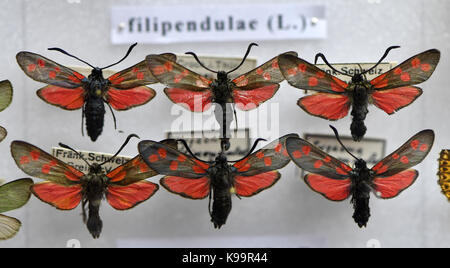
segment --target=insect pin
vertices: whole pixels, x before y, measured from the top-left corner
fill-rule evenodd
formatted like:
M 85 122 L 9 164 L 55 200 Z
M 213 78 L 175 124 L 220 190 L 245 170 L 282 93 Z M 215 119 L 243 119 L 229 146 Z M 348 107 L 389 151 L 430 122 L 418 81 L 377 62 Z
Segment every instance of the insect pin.
M 51 205 L 60 210 L 73 210 L 81 201 L 83 221 L 94 238 L 99 238 L 103 225 L 99 212 L 101 201 L 105 198 L 112 207 L 118 210 L 127 210 L 150 198 L 158 189 L 158 185 L 144 180 L 157 174 L 144 163 L 139 155 L 107 173 L 102 170 L 102 165 L 115 159 L 132 137 L 138 137 L 134 134 L 130 134 L 116 153 L 110 158 L 99 164 L 87 162 L 83 155 L 63 143 L 58 144 L 64 148 L 72 151 L 89 166 L 89 170 L 86 174 L 54 157 L 35 146 L 23 141 L 12 141 L 11 146 L 11 153 L 16 163 L 20 169 L 31 176 L 46 180 L 43 182 L 34 184 L 31 188 L 32 193 L 42 201 Z M 86 214 L 86 204 L 89 208 Z
M 180 139 L 189 154 L 185 154 L 175 149 L 154 141 L 141 141 L 138 145 L 140 154 L 149 167 L 159 173 L 166 176 L 160 180 L 160 184 L 170 192 L 192 199 L 201 199 L 209 197 L 208 210 L 215 229 L 225 224 L 232 207 L 232 195 L 234 194 L 239 197 L 250 197 L 272 186 L 279 180 L 281 175 L 277 170 L 288 164 L 290 160 L 286 150 L 285 142 L 288 137 L 296 137 L 296 134 L 289 134 L 274 141 L 254 153 L 257 144 L 261 139 L 257 139 L 248 154 L 239 161 L 228 161 L 224 151 L 220 152 L 214 161 L 207 162 L 197 158 L 192 152 L 185 141 Z
M 368 110 L 368 105 L 373 104 L 390 115 L 396 111 L 410 104 L 422 94 L 422 90 L 414 85 L 424 82 L 432 75 L 440 59 L 440 52 L 434 48 L 418 54 L 408 59 L 392 69 L 369 81 L 364 75 L 375 69 L 384 59 L 392 49 L 399 48 L 399 46 L 392 46 L 387 49 L 382 57 L 374 66 L 353 75 L 335 69 L 326 59 L 322 53 L 316 54 L 315 63 L 319 57 L 336 73 L 351 77 L 351 81 L 347 83 L 334 76 L 327 73 L 308 62 L 293 55 L 280 55 L 279 60 L 280 70 L 290 85 L 297 88 L 316 91 L 317 93 L 300 98 L 297 103 L 301 108 L 311 115 L 330 120 L 337 120 L 346 117 L 351 107 L 352 122 L 350 127 L 352 136 L 355 141 L 360 141 L 366 133 L 367 128 L 364 123 Z
M 54 50 L 76 59 L 86 64 L 92 68 L 91 74 L 87 77 L 73 70 L 35 53 L 23 51 L 16 55 L 17 62 L 22 69 L 28 76 L 37 81 L 49 84 L 49 85 L 37 91 L 37 95 L 46 102 L 66 110 L 71 110 L 82 109 L 82 119 L 81 128 L 83 136 L 83 121 L 86 117 L 86 123 L 87 135 L 95 142 L 102 132 L 104 123 L 105 104 L 108 106 L 113 116 L 115 130 L 116 128 L 116 119 L 112 109 L 120 111 L 125 110 L 142 105 L 150 101 L 157 94 L 154 90 L 144 85 L 156 83 L 156 79 L 148 70 L 146 62 L 144 61 L 112 75 L 105 79 L 103 76 L 103 70 L 116 65 L 123 61 L 130 53 L 137 43 L 128 48 L 126 55 L 122 59 L 115 63 L 102 68 L 96 67 L 81 59 L 68 53 L 60 48 L 49 48 L 49 50 Z M 176 60 L 175 55 L 169 53 L 160 55 L 161 57 Z
M 413 136 L 399 148 L 369 169 L 365 161 L 355 156 L 343 145 L 335 128 L 331 126 L 338 141 L 345 150 L 356 160 L 354 169 L 306 141 L 300 138 L 288 138 L 286 142 L 287 150 L 293 162 L 299 167 L 309 172 L 304 178 L 305 183 L 314 191 L 333 201 L 341 201 L 347 199 L 350 195 L 354 210 L 353 218 L 360 228 L 367 225 L 370 215 L 369 200 L 371 191 L 379 198 L 386 199 L 395 197 L 415 182 L 418 175 L 418 171 L 410 168 L 420 163 L 426 156 L 431 149 L 434 139 L 434 132 L 430 130 L 422 130 Z

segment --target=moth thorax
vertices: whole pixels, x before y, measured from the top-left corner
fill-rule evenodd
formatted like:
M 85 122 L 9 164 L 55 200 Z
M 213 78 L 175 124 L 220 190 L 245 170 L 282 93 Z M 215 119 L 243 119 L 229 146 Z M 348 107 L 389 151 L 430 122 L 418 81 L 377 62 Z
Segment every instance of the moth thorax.
M 357 83 L 355 84 L 362 83 L 364 80 L 363 75 L 361 74 L 356 74 L 352 76 L 352 83 Z
M 219 71 L 217 74 L 217 78 L 218 82 L 224 82 L 228 81 L 228 74 L 224 71 Z
M 89 168 L 89 173 L 92 174 L 100 174 L 104 173 L 102 171 L 102 167 L 96 163 L 92 164 Z

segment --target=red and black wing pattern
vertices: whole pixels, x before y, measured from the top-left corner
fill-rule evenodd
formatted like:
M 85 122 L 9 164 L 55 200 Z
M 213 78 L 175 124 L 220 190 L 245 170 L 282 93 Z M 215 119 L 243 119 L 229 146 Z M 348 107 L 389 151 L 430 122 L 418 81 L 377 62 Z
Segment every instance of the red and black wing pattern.
M 346 92 L 348 84 L 341 80 L 325 72 L 304 60 L 292 55 L 287 54 L 279 56 L 280 69 L 283 75 L 290 85 L 300 89 L 317 91 L 317 93 L 299 99 L 297 104 L 309 114 L 330 120 L 337 120 L 346 116 L 351 106 L 351 101 Z
M 234 79 L 233 82 L 236 86 L 232 91 L 233 100 L 238 108 L 242 110 L 250 110 L 256 108 L 262 103 L 273 97 L 279 88 L 279 83 L 283 81 L 284 79 L 279 67 L 278 59 L 278 55 L 267 62 L 248 72 Z M 297 56 L 297 52 L 287 52 L 280 55 L 290 55 Z
M 350 194 L 351 184 L 350 173 L 353 169 L 339 160 L 324 152 L 310 143 L 300 138 L 290 138 L 286 140 L 287 150 L 294 163 L 301 168 L 311 173 L 306 175 L 304 179 L 307 185 L 314 191 L 321 194 L 326 198 L 333 201 L 341 201 L 347 198 Z
M 387 113 L 391 114 L 400 109 L 407 106 L 422 94 L 422 90 L 420 88 L 412 86 L 426 81 L 433 73 L 440 59 L 440 52 L 435 49 L 431 49 L 414 56 L 405 61 L 391 70 L 371 80 L 370 83 L 375 90 L 371 95 L 371 101 L 374 105 L 383 110 Z
M 286 142 L 287 150 L 289 155 L 295 164 L 301 168 L 309 172 L 321 175 L 325 177 L 337 180 L 342 180 L 347 179 L 352 168 L 341 161 L 326 153 L 312 144 L 300 138 L 289 138 Z
M 53 61 L 35 53 L 22 51 L 17 54 L 16 57 L 18 63 L 22 70 L 31 78 L 37 81 L 45 83 L 59 87 L 71 89 L 75 89 L 81 87 L 84 79 L 86 79 L 83 75 L 71 69 L 61 65 Z
M 40 89 L 36 92 L 39 98 L 52 105 L 54 105 L 67 110 L 75 110 L 80 108 L 84 105 L 85 99 L 85 90 L 81 87 L 71 89 L 57 86 L 53 85 L 49 85 Z
M 41 200 L 59 209 L 66 210 L 75 208 L 81 200 L 82 196 L 82 188 L 80 179 L 85 174 L 55 158 L 49 154 L 30 144 L 22 141 L 13 141 L 11 144 L 11 153 L 18 167 L 30 176 L 37 177 L 46 181 L 35 184 L 31 188 L 32 193 Z
M 139 152 L 144 162 L 153 170 L 160 174 L 170 176 L 177 176 L 187 178 L 200 178 L 207 175 L 207 170 L 210 166 L 207 162 L 200 161 L 180 152 L 172 147 L 159 142 L 158 142 L 148 140 L 139 142 L 138 147 Z
M 336 94 L 345 94 L 348 84 L 334 76 L 328 74 L 312 64 L 302 59 L 290 54 L 284 54 L 279 56 L 279 60 L 278 60 L 280 69 L 284 77 L 288 82 L 292 86 L 300 89 L 317 91 L 318 92 Z
M 125 110 L 145 104 L 155 97 L 156 93 L 153 89 L 146 86 L 145 85 L 156 83 L 158 82 L 157 78 L 153 76 L 148 67 L 146 60 L 145 60 L 133 66 L 112 75 L 107 79 L 111 82 L 110 87 L 103 98 L 111 105 L 111 107 L 117 110 Z M 173 54 L 168 53 L 159 55 L 168 60 L 175 61 L 177 57 Z
M 270 143 L 254 153 L 243 159 L 237 162 L 233 165 L 234 177 L 233 187 L 238 196 L 250 197 L 272 186 L 280 179 L 280 175 L 276 170 L 285 167 L 290 161 L 290 159 L 286 149 L 286 140 L 290 137 L 298 137 L 298 134 L 288 134 Z
M 209 109 L 212 99 L 212 95 L 210 87 L 211 82 L 213 81 L 191 71 L 177 63 L 160 55 L 150 55 L 145 58 L 150 71 L 157 80 L 168 87 L 164 89 L 165 93 L 172 102 L 179 104 L 188 109 L 195 112 L 201 112 Z
M 148 68 L 146 60 L 144 60 L 126 69 L 112 75 L 107 79 L 111 82 L 111 87 L 118 89 L 129 89 L 147 85 L 150 84 L 157 83 L 158 81 L 152 74 Z M 166 53 L 164 54 L 158 55 L 171 61 L 176 62 L 176 56 L 171 53 Z
M 374 173 L 373 188 L 379 198 L 391 198 L 397 196 L 402 191 L 411 185 L 416 179 L 419 173 L 415 170 L 410 168 L 420 163 L 427 155 L 431 149 L 434 141 L 434 132 L 431 130 L 424 130 L 419 132 L 412 137 L 398 149 L 386 157 L 378 163 L 371 169 Z
M 143 159 L 148 165 L 152 169 L 160 174 L 167 175 L 160 180 L 160 184 L 169 191 L 187 198 L 196 199 L 202 199 L 209 195 L 210 191 L 210 179 L 207 175 L 207 169 L 209 168 L 209 164 L 182 153 L 170 146 L 160 143 L 152 141 L 143 141 L 138 144 L 139 152 Z
M 440 59 L 440 52 L 436 49 L 431 49 L 413 56 L 387 72 L 377 77 L 370 81 L 375 90 L 381 90 L 405 87 L 421 83 L 427 80 L 433 73 Z

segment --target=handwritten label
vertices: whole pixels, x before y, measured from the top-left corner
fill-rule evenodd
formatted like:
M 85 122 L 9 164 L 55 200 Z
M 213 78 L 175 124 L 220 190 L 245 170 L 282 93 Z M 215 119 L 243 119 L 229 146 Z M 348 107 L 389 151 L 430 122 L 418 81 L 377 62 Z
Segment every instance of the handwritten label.
M 113 44 L 126 44 L 134 42 L 159 44 L 164 43 L 216 41 L 214 42 L 248 40 L 254 41 L 261 40 L 306 39 L 326 39 L 326 31 L 325 6 L 314 4 L 300 4 L 294 3 L 288 4 L 278 3 L 276 4 L 200 5 L 178 5 L 156 6 L 117 6 L 111 8 L 111 40 Z
M 89 170 L 89 166 L 76 154 L 72 151 L 64 148 L 57 147 L 53 147 L 51 152 L 53 156 L 62 161 L 68 164 L 82 172 L 87 174 Z M 90 164 L 96 163 L 100 164 L 109 159 L 114 155 L 110 154 L 96 152 L 86 151 L 76 151 Z M 102 169 L 105 173 L 109 173 L 111 171 L 115 168 L 125 163 L 131 159 L 131 157 L 118 155 L 113 160 L 102 165 Z
M 208 161 L 213 161 L 219 152 L 220 152 L 221 144 L 219 131 L 194 131 L 190 132 L 167 132 L 167 138 L 178 139 L 184 139 L 195 156 L 203 160 Z M 227 152 L 227 156 L 228 160 L 237 160 L 245 156 L 250 149 L 249 129 L 239 129 L 235 132 L 234 130 L 231 131 L 230 146 L 229 150 Z M 187 152 L 183 145 L 179 144 L 178 149 L 183 152 Z
M 365 138 L 359 142 L 354 142 L 351 137 L 340 136 L 341 140 L 348 150 L 357 157 L 366 161 L 368 167 L 370 168 L 381 160 L 385 155 L 385 139 L 377 139 Z M 350 167 L 354 163 L 355 159 L 346 152 L 338 142 L 334 135 L 305 134 L 305 140 L 311 143 L 327 153 L 349 165 Z

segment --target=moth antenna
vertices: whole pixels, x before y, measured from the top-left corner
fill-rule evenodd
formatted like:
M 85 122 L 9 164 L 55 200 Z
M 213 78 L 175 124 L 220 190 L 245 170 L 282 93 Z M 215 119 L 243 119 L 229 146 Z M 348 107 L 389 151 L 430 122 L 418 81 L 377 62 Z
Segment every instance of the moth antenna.
M 213 71 L 215 70 L 210 69 L 207 67 L 202 63 L 194 52 L 187 52 L 184 54 L 191 55 L 192 55 L 198 63 L 201 66 L 205 69 L 209 71 L 214 73 L 218 73 L 218 71 Z
M 175 141 L 180 142 L 184 145 L 184 146 L 190 155 L 194 158 L 199 161 L 204 162 L 212 163 L 214 161 L 206 161 L 202 160 L 195 156 L 196 155 L 192 152 L 187 143 L 186 140 L 182 139 L 178 139 Z
M 115 63 L 99 69 L 102 69 L 100 70 L 106 69 L 113 66 L 118 64 L 124 60 L 128 57 L 132 50 L 137 44 L 138 43 L 135 43 L 131 45 L 128 50 L 124 57 L 117 62 Z
M 228 162 L 238 162 L 246 158 L 251 154 L 252 154 L 255 149 L 257 145 L 260 141 L 267 141 L 267 140 L 262 138 L 258 138 L 254 143 L 252 147 L 249 151 L 245 156 L 238 160 L 230 161 Z
M 358 158 L 351 153 L 343 144 L 340 139 L 339 136 L 337 129 L 331 125 L 329 125 L 332 129 L 336 137 L 336 138 L 340 144 L 351 156 L 357 160 L 359 160 L 359 158 Z
M 234 72 L 236 70 L 242 66 L 242 65 L 245 61 L 250 52 L 251 48 L 254 46 L 258 46 L 258 44 L 254 43 L 250 43 L 248 47 L 246 52 L 241 62 L 238 66 L 231 70 L 226 73 L 228 74 Z
M 325 54 L 319 53 L 317 55 L 316 53 L 314 64 L 317 64 L 318 58 L 321 58 L 327 66 L 331 68 L 334 71 L 342 75 L 343 75 L 347 76 L 352 77 L 352 76 L 346 73 L 340 71 L 336 69 L 329 63 L 324 55 Z
M 98 165 L 100 166 L 110 161 L 116 157 L 122 150 L 125 147 L 132 137 L 135 137 L 139 139 L 141 138 L 137 135 L 135 134 L 132 134 L 128 135 L 128 136 L 123 144 L 115 154 L 110 158 Z
M 389 54 L 390 50 L 398 48 L 400 48 L 400 46 L 391 46 L 389 47 L 388 47 L 383 55 L 377 63 L 372 67 L 364 72 L 365 73 L 369 72 L 379 65 L 387 56 Z
M 61 147 L 72 151 L 78 155 L 80 159 L 82 159 L 90 168 L 91 166 L 91 164 L 85 160 L 81 154 L 80 153 L 69 146 L 60 142 L 60 143 L 57 144 Z
M 86 64 L 94 69 L 96 68 L 87 62 L 63 50 L 64 49 L 53 47 L 55 48 L 48 48 L 48 50 L 52 50 L 57 51 L 71 57 L 76 59 Z

